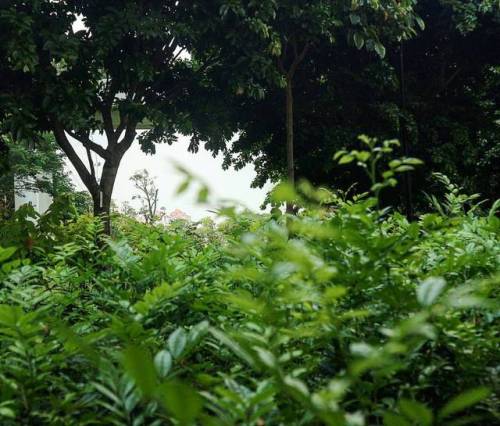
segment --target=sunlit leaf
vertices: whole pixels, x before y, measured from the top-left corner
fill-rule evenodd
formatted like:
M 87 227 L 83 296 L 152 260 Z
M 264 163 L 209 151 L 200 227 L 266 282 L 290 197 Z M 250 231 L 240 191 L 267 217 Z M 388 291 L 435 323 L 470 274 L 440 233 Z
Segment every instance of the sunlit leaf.
M 444 279 L 440 277 L 429 277 L 421 283 L 419 285 L 417 288 L 417 299 L 421 305 L 426 306 L 430 306 L 434 303 L 444 290 L 446 283 Z
M 446 404 L 438 413 L 439 418 L 445 418 L 456 413 L 458 413 L 472 406 L 485 399 L 489 396 L 491 392 L 489 388 L 483 387 L 479 387 L 466 391 L 455 397 L 448 402 Z

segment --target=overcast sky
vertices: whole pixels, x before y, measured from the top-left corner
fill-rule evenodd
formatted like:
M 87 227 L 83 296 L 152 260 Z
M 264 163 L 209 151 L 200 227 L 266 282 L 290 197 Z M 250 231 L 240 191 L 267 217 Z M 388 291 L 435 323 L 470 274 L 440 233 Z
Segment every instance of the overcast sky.
M 164 206 L 169 213 L 178 208 L 190 215 L 192 219 L 197 220 L 209 214 L 207 210 L 213 209 L 217 205 L 197 205 L 195 188 L 181 196 L 175 194 L 178 187 L 183 180 L 183 176 L 175 169 L 175 164 L 180 164 L 208 184 L 214 197 L 219 200 L 230 199 L 242 204 L 257 212 L 270 186 L 263 189 L 256 189 L 249 187 L 255 175 L 254 167 L 249 166 L 239 171 L 222 169 L 222 157 L 213 158 L 210 152 L 201 147 L 198 153 L 194 154 L 187 151 L 189 139 L 185 137 L 180 137 L 178 142 L 172 145 L 162 144 L 156 144 L 156 155 L 147 155 L 141 151 L 139 143 L 136 141 L 124 156 L 120 166 L 112 198 L 119 204 L 128 201 L 137 206 L 132 200 L 135 190 L 129 179 L 138 170 L 147 169 L 152 176 L 156 177 L 156 182 L 159 189 L 159 207 Z M 84 190 L 84 186 L 73 167 L 68 162 L 67 167 L 78 189 Z M 73 140 L 73 145 L 84 161 L 86 157 L 79 143 Z M 96 134 L 92 138 L 95 142 L 105 145 L 105 136 Z

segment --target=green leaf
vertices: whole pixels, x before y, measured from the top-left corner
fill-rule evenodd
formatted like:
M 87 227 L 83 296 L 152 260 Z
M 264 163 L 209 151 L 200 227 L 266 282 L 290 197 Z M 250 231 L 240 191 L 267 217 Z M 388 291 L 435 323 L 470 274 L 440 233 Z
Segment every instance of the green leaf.
M 339 165 L 351 163 L 355 159 L 353 155 L 347 154 L 348 155 L 343 155 L 338 162 Z
M 356 25 L 360 23 L 361 21 L 361 19 L 359 15 L 355 14 L 350 14 L 349 19 L 350 17 L 351 24 Z
M 360 151 L 356 153 L 356 157 L 358 161 L 365 162 L 371 157 L 371 153 L 367 151 Z
M 419 402 L 411 400 L 403 399 L 399 402 L 400 412 L 413 421 L 418 424 L 424 426 L 430 426 L 433 421 L 433 415 L 430 409 L 423 404 Z
M 191 179 L 189 178 L 180 183 L 176 191 L 176 194 L 179 195 L 187 191 L 191 183 Z
M 193 423 L 200 413 L 203 406 L 203 401 L 197 392 L 189 386 L 180 382 L 170 382 L 161 386 L 161 391 L 162 401 L 167 411 L 182 425 L 188 425 Z
M 260 360 L 263 364 L 269 368 L 273 369 L 277 368 L 277 362 L 276 358 L 273 353 L 267 350 L 260 347 L 253 347 L 256 352 Z
M 410 158 L 405 158 L 404 161 L 405 164 L 414 165 L 423 165 L 424 163 L 423 161 L 417 158 L 409 157 Z
M 7 407 L 0 407 L 0 417 L 5 417 L 14 419 L 16 416 L 15 417 L 15 412 L 11 409 Z
M 396 159 L 391 161 L 388 164 L 391 169 L 394 169 L 400 166 L 401 165 L 401 161 Z
M 384 426 L 413 426 L 408 421 L 401 416 L 393 413 L 387 412 L 386 412 L 383 417 L 384 422 Z
M 374 48 L 376 52 L 379 56 L 380 58 L 384 58 L 386 54 L 386 50 L 385 48 L 381 43 L 377 42 L 374 44 Z
M 171 368 L 172 364 L 172 357 L 169 351 L 165 350 L 161 350 L 161 351 L 157 353 L 154 359 L 154 363 L 157 371 L 160 377 L 165 378 L 168 374 Z
M 197 201 L 200 203 L 204 203 L 207 201 L 209 193 L 209 191 L 208 187 L 204 186 L 199 190 L 198 195 Z
M 401 165 L 395 169 L 395 172 L 401 172 L 412 171 L 415 169 L 410 165 Z
M 208 321 L 202 321 L 190 329 L 188 336 L 188 341 L 192 344 L 196 343 L 207 333 L 209 328 L 209 324 Z
M 361 49 L 364 45 L 365 41 L 361 33 L 356 32 L 355 34 L 354 32 L 354 40 L 355 46 L 359 49 Z
M 122 363 L 125 369 L 141 391 L 147 396 L 151 396 L 155 393 L 156 387 L 156 372 L 151 354 L 146 349 L 135 346 L 129 346 L 123 353 Z
M 418 16 L 415 16 L 415 20 L 420 29 L 423 31 L 425 30 L 425 24 L 422 18 Z
M 438 417 L 441 419 L 445 418 L 453 414 L 463 411 L 463 410 L 472 406 L 485 399 L 489 396 L 491 392 L 489 388 L 483 387 L 478 387 L 473 389 L 466 391 L 460 394 L 449 401 L 439 412 Z
M 337 151 L 334 155 L 333 160 L 337 161 L 340 157 L 348 153 L 347 152 L 346 150 L 339 150 L 341 151 Z
M 7 260 L 16 252 L 17 248 L 15 247 L 10 247 L 4 248 L 0 247 L 0 263 L 1 263 Z
M 171 354 L 174 358 L 178 358 L 182 353 L 186 347 L 187 339 L 187 334 L 183 328 L 179 328 L 173 332 L 169 337 L 167 342 L 168 348 Z
M 297 199 L 297 195 L 293 186 L 286 182 L 282 182 L 275 187 L 272 191 L 271 197 L 273 201 L 280 202 L 293 201 Z
M 209 330 L 210 333 L 223 344 L 233 351 L 236 355 L 242 359 L 249 365 L 254 368 L 255 364 L 253 357 L 238 343 L 233 339 L 223 332 L 222 331 L 212 327 L 210 327 Z
M 431 306 L 436 300 L 444 290 L 446 283 L 444 279 L 440 277 L 429 277 L 420 284 L 417 288 L 417 299 L 422 306 Z
M 297 395 L 302 398 L 307 398 L 309 395 L 309 391 L 306 384 L 304 382 L 289 375 L 288 375 L 284 378 L 283 382 L 285 385 Z

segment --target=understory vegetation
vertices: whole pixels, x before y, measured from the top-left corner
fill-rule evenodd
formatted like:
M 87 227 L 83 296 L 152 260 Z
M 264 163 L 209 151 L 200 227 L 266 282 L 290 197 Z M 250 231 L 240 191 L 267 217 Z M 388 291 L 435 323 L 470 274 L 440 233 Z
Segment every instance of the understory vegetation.
M 166 226 L 148 225 L 117 214 L 112 237 L 103 237 L 101 221 L 68 208 L 68 200 L 61 199 L 41 219 L 27 206 L 0 225 L 0 424 L 5 425 L 302 425 L 498 425 L 499 357 L 498 347 L 500 260 L 498 201 L 488 210 L 440 174 L 434 178 L 442 184 L 442 195 L 429 197 L 431 211 L 410 222 L 398 212 L 378 205 L 379 191 L 395 184 L 395 176 L 419 163 L 413 159 L 384 161 L 395 141 L 378 146 L 366 137 L 364 150 L 339 153 L 339 163 L 357 162 L 367 171 L 373 185 L 370 193 L 353 196 L 317 189 L 303 182 L 294 189 L 282 184 L 275 189 L 270 200 L 276 205 L 291 201 L 302 207 L 296 216 L 282 215 L 275 207 L 270 214 L 237 213 L 233 208 L 220 209 L 218 220 L 193 223 L 178 221 Z M 200 199 L 206 198 L 206 188 L 202 186 Z

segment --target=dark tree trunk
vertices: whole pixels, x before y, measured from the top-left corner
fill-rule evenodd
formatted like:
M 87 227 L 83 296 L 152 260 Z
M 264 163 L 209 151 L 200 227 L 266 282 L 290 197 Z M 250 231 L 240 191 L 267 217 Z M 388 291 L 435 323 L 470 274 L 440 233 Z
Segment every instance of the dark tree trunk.
M 7 173 L 10 169 L 9 160 L 9 147 L 3 139 L 4 138 L 0 137 L 0 176 L 2 176 Z
M 110 235 L 111 233 L 111 222 L 110 213 L 112 196 L 115 182 L 120 163 L 125 151 L 117 149 L 116 151 L 112 152 L 110 158 L 105 161 L 103 168 L 98 190 L 91 193 L 94 205 L 94 216 L 102 218 L 105 234 Z
M 294 110 L 293 87 L 293 79 L 299 65 L 304 59 L 311 45 L 309 42 L 305 43 L 299 54 L 298 47 L 296 41 L 292 41 L 290 48 L 286 44 L 281 56 L 278 60 L 278 68 L 284 76 L 286 80 L 285 95 L 286 93 L 286 145 L 287 177 L 289 184 L 295 187 L 294 147 Z M 293 60 L 288 68 L 285 67 L 287 52 L 289 50 L 293 51 Z M 292 202 L 287 202 L 286 207 L 286 212 L 290 214 L 295 214 L 294 206 Z
M 0 213 L 1 218 L 6 219 L 11 218 L 15 211 L 15 181 L 14 174 L 8 171 L 6 179 L 8 182 L 4 190 L 5 192 L 1 193 L 0 207 L 1 215 Z
M 287 77 L 286 82 L 286 142 L 287 178 L 290 185 L 295 186 L 294 152 L 294 127 L 293 104 L 293 92 L 292 77 Z M 292 214 L 294 213 L 293 203 L 287 201 L 286 208 L 287 213 Z
M 409 158 L 410 152 L 409 140 L 405 115 L 406 111 L 406 87 L 405 80 L 404 57 L 404 46 L 402 41 L 400 47 L 400 86 L 401 106 L 402 114 L 400 114 L 400 137 L 403 148 L 404 155 Z M 413 206 L 412 181 L 410 173 L 404 173 L 403 175 L 404 197 L 405 210 L 408 221 L 412 221 L 414 217 Z
M 111 194 L 105 192 L 100 189 L 96 194 L 92 194 L 93 202 L 93 213 L 95 217 L 99 217 L 103 224 L 103 232 L 107 235 L 111 235 L 111 220 L 110 216 L 111 200 Z

